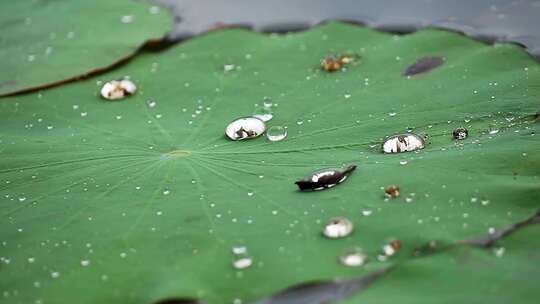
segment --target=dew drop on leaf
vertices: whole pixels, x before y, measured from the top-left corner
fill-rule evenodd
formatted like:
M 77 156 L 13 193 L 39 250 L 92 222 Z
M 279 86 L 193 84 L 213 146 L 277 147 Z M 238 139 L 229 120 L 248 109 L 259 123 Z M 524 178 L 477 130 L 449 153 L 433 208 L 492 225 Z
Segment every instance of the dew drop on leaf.
M 270 121 L 273 117 L 272 111 L 270 107 L 262 106 L 260 106 L 256 108 L 253 114 L 253 117 L 257 118 L 265 122 Z
M 285 127 L 277 126 L 272 126 L 267 130 L 266 135 L 268 139 L 269 140 L 273 142 L 280 141 L 286 138 L 287 134 L 287 129 L 283 128 Z
M 325 226 L 323 230 L 323 235 L 328 238 L 334 239 L 346 237 L 352 233 L 354 229 L 354 225 L 349 219 L 342 217 L 337 217 L 331 219 Z
M 456 129 L 452 132 L 454 139 L 461 140 L 463 140 L 467 138 L 468 136 L 468 130 L 465 128 L 461 127 Z
M 236 269 L 245 269 L 251 266 L 253 262 L 253 261 L 251 257 L 243 256 L 245 257 L 241 257 L 233 261 L 233 267 Z
M 367 261 L 368 257 L 363 251 L 363 250 L 359 248 L 355 248 L 355 249 L 349 251 L 340 257 L 340 262 L 344 265 L 350 267 L 357 267 L 365 265 Z
M 331 188 L 341 183 L 346 180 L 351 173 L 356 169 L 356 165 L 351 165 L 342 169 L 336 168 L 332 168 L 322 169 L 314 172 L 308 175 L 301 180 L 296 182 L 295 183 L 301 191 L 317 191 L 326 189 Z
M 232 250 L 233 254 L 238 255 L 246 254 L 247 252 L 247 248 L 244 246 L 235 246 L 231 248 L 233 249 Z
M 419 136 L 413 133 L 408 133 L 404 134 L 393 135 L 385 140 L 382 147 L 384 153 L 395 153 L 408 152 L 423 149 L 425 145 L 424 140 Z
M 108 82 L 104 84 L 101 90 L 101 96 L 108 100 L 119 100 L 134 94 L 136 91 L 136 86 L 131 80 L 127 79 L 121 79 L 119 80 L 113 80 Z
M 232 140 L 240 140 L 254 138 L 259 136 L 266 131 L 266 126 L 264 122 L 260 119 L 253 117 L 243 117 L 235 120 L 229 124 L 226 128 L 225 132 L 226 136 Z

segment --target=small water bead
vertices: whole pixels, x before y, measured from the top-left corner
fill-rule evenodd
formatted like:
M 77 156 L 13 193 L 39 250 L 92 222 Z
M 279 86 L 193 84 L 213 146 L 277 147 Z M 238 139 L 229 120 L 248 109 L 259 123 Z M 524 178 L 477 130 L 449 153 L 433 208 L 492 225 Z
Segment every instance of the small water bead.
M 152 100 L 148 100 L 147 102 L 147 106 L 151 108 L 154 108 L 157 104 L 156 102 Z
M 247 248 L 244 246 L 236 246 L 232 247 L 232 253 L 236 255 L 240 255 L 247 254 Z
M 331 188 L 341 183 L 346 180 L 351 173 L 356 169 L 356 165 L 351 165 L 342 169 L 336 168 L 332 168 L 322 169 L 314 172 L 308 175 L 301 180 L 296 182 L 295 183 L 301 191 L 317 191 Z
M 165 195 L 169 195 L 170 194 L 170 190 L 168 189 L 166 189 L 162 191 L 162 194 Z
M 123 99 L 135 93 L 137 88 L 135 84 L 131 80 L 127 79 L 121 79 L 109 81 L 102 86 L 101 93 L 102 97 L 108 100 L 118 100 Z
M 245 269 L 251 266 L 253 262 L 253 259 L 250 257 L 244 256 L 246 257 L 242 257 L 233 261 L 233 267 L 236 269 Z
M 403 159 L 399 161 L 400 165 L 405 165 L 409 162 L 408 161 Z
M 252 116 L 261 120 L 265 122 L 270 121 L 273 117 L 272 111 L 270 107 L 260 106 L 256 108 Z
M 226 128 L 225 133 L 228 138 L 235 141 L 240 140 L 254 138 L 259 136 L 266 131 L 266 125 L 264 121 L 258 118 L 254 117 L 243 117 L 235 120 L 229 124 Z
M 461 127 L 456 129 L 452 132 L 454 139 L 459 140 L 463 140 L 467 138 L 468 136 L 468 130 L 465 128 Z
M 354 229 L 354 225 L 349 219 L 342 217 L 337 217 L 331 219 L 325 226 L 322 232 L 324 236 L 328 238 L 335 239 L 346 237 L 352 233 Z
M 395 112 L 391 112 L 387 114 L 391 117 L 393 117 L 397 115 L 397 113 Z
M 266 96 L 263 99 L 263 103 L 264 107 L 271 108 L 273 105 L 272 99 L 270 97 Z
M 366 255 L 361 248 L 356 248 L 346 253 L 342 256 L 340 258 L 340 262 L 344 265 L 350 267 L 359 267 L 365 265 L 368 259 L 367 253 Z
M 503 256 L 505 253 L 505 248 L 503 247 L 496 247 L 498 248 L 494 248 L 493 251 L 494 255 L 499 258 L 503 257 Z
M 90 261 L 88 260 L 81 260 L 81 266 L 85 267 L 90 265 Z
M 362 210 L 361 212 L 363 216 L 370 216 L 373 212 L 372 210 L 364 209 L 366 210 Z
M 133 22 L 135 17 L 132 15 L 125 15 L 121 17 L 121 22 L 125 24 L 128 24 Z
M 266 135 L 269 141 L 275 142 L 280 141 L 286 138 L 287 136 L 287 129 L 283 127 L 279 126 L 272 126 L 267 130 Z
M 51 272 L 51 277 L 55 279 L 60 277 L 60 273 L 55 271 L 56 272 Z
M 500 131 L 498 129 L 494 129 L 494 130 L 489 131 L 489 134 L 494 135 L 492 134 L 496 134 Z
M 236 69 L 236 66 L 233 64 L 225 64 L 223 67 L 224 72 L 228 72 L 232 71 Z
M 383 254 L 388 257 L 395 255 L 396 253 L 400 251 L 401 247 L 401 242 L 398 240 L 393 240 L 387 243 L 388 244 L 383 245 L 382 250 Z
M 423 138 L 413 133 L 402 134 L 394 135 L 386 139 L 382 147 L 384 153 L 397 153 L 414 151 L 422 149 L 426 146 L 425 145 Z

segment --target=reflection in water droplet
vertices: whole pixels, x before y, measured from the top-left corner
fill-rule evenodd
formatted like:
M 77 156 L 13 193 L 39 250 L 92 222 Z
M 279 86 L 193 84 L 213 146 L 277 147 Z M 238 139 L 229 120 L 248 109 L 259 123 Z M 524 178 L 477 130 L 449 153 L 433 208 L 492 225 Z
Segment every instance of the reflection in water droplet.
M 52 278 L 56 278 L 60 277 L 60 273 L 58 272 L 51 272 L 51 276 Z
M 152 100 L 148 100 L 147 103 L 148 107 L 153 108 L 158 104 L 156 102 Z
M 494 248 L 493 251 L 494 255 L 499 258 L 503 257 L 503 256 L 505 253 L 505 248 L 503 247 L 496 247 L 498 248 Z
M 405 165 L 409 162 L 408 161 L 403 159 L 399 161 L 400 165 Z
M 122 79 L 118 80 L 113 80 L 108 82 L 104 84 L 101 90 L 101 95 L 104 99 L 111 100 L 116 100 L 123 99 L 128 96 L 133 95 L 136 91 L 137 87 L 131 80 L 127 79 Z
M 458 128 L 453 131 L 453 135 L 454 139 L 461 140 L 463 140 L 467 138 L 468 136 L 468 130 L 465 128 L 461 127 L 459 128 Z
M 266 131 L 266 126 L 263 120 L 253 117 L 243 117 L 235 120 L 229 124 L 226 128 L 225 132 L 226 136 L 232 140 L 240 140 L 258 137 L 259 136 Z
M 256 108 L 252 116 L 266 122 L 272 119 L 273 117 L 272 111 L 271 108 L 262 106 L 260 106 Z
M 383 244 L 382 250 L 383 254 L 388 257 L 395 255 L 396 253 L 400 251 L 401 247 L 401 242 L 398 240 L 393 240 L 388 243 L 384 245 Z
M 283 128 L 285 127 L 277 126 L 272 126 L 267 130 L 266 135 L 268 139 L 269 140 L 273 142 L 280 141 L 286 138 L 287 134 L 287 129 Z
M 354 229 L 354 226 L 352 222 L 346 218 L 342 217 L 337 217 L 331 219 L 325 226 L 323 230 L 323 235 L 328 238 L 334 239 L 346 237 L 352 233 Z
M 168 189 L 164 189 L 162 192 L 163 195 L 169 195 L 170 194 L 170 190 Z
M 408 133 L 406 134 L 400 134 L 392 136 L 386 139 L 382 147 L 384 153 L 397 153 L 413 151 L 423 149 L 425 145 L 423 139 L 419 136 L 413 133 Z
M 263 103 L 264 107 L 265 107 L 269 108 L 273 106 L 273 103 L 271 98 L 267 96 L 266 95 L 263 99 Z
M 356 248 L 346 253 L 346 254 L 340 257 L 340 261 L 343 265 L 351 267 L 357 267 L 365 265 L 367 261 L 368 256 L 364 253 L 362 249 L 358 248 Z
M 326 189 L 331 188 L 341 183 L 346 180 L 351 173 L 356 169 L 356 165 L 350 165 L 343 169 L 335 168 L 329 168 L 316 171 L 308 175 L 301 180 L 296 182 L 295 183 L 301 191 L 317 191 Z
M 90 265 L 90 261 L 88 260 L 81 260 L 81 266 L 84 266 L 85 267 Z
M 361 212 L 363 216 L 370 216 L 373 212 L 372 210 L 364 209 L 366 210 L 362 210 L 362 212 Z
M 251 266 L 253 261 L 251 257 L 249 257 L 245 256 L 247 257 L 242 257 L 233 261 L 233 267 L 236 269 L 245 269 Z
M 491 135 L 496 134 L 500 131 L 497 129 L 495 129 L 490 131 L 489 130 L 489 134 L 493 134 Z

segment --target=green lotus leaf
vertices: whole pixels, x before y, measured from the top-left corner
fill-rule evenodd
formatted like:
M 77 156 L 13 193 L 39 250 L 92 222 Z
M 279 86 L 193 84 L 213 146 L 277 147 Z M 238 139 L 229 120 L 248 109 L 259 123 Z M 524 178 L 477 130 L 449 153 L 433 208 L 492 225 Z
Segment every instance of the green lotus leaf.
M 250 303 L 301 283 L 361 277 L 409 261 L 415 249 L 433 240 L 446 244 L 469 239 L 525 219 L 538 210 L 539 125 L 535 117 L 540 93 L 540 67 L 520 47 L 508 44 L 489 46 L 455 33 L 430 28 L 402 37 L 344 23 L 328 23 L 305 32 L 282 35 L 264 35 L 238 29 L 212 32 L 155 54 L 143 54 L 119 69 L 97 77 L 38 93 L 0 99 L 0 207 L 2 214 L 0 234 L 2 260 L 0 282 L 7 303 L 154 303 L 167 299 L 199 299 L 208 303 Z M 287 127 L 287 138 L 273 143 L 263 135 L 249 140 L 231 141 L 225 135 L 225 127 L 235 119 L 253 114 L 266 102 L 274 117 L 266 125 Z M 345 182 L 325 191 L 300 192 L 294 182 L 319 169 L 356 164 L 357 168 Z M 400 280 L 419 281 L 425 272 L 447 269 L 461 253 L 450 251 L 412 263 L 423 269 L 389 278 L 379 289 L 398 296 L 395 287 Z M 427 137 L 425 148 L 415 152 L 383 154 L 380 147 L 386 137 L 409 131 Z M 139 89 L 134 95 L 119 101 L 103 100 L 98 93 L 105 82 L 129 75 Z M 333 217 L 347 217 L 355 226 L 354 232 L 346 238 L 329 239 L 321 235 L 325 224 Z M 352 54 L 356 60 L 331 73 L 321 69 L 320 60 L 331 54 Z M 407 68 L 424 57 L 443 57 L 445 63 L 424 73 L 402 76 Z M 341 264 L 338 257 L 358 246 L 369 256 L 366 265 L 352 268 Z M 252 265 L 241 270 L 232 266 L 240 258 L 231 251 L 236 246 L 244 247 Z M 400 240 L 400 251 L 386 259 L 380 258 L 382 246 L 392 240 Z M 390 185 L 400 186 L 400 197 L 385 200 L 384 189 Z M 469 138 L 457 142 L 451 134 L 458 127 L 468 128 Z M 448 302 L 447 292 L 430 302 Z M 481 260 L 491 253 L 478 250 L 474 253 Z
M 0 37 L 0 68 L 2 72 L 0 76 L 0 96 L 52 86 L 112 67 L 130 58 L 146 41 L 161 39 L 172 27 L 172 20 L 167 11 L 143 1 L 123 0 L 109 1 L 105 0 L 85 1 L 78 0 L 62 1 L 32 0 L 34 1 L 0 1 L 0 26 L 2 30 Z

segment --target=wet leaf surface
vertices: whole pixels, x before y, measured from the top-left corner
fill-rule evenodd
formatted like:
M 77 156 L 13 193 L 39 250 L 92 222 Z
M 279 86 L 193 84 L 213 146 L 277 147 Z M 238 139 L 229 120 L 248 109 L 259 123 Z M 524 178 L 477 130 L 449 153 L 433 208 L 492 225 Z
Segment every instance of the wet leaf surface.
M 166 10 L 145 1 L 119 0 L 111 1 L 104 0 L 88 1 L 50 1 L 39 0 L 35 1 L 0 1 L 0 27 L 2 31 L 0 39 L 0 71 L 0 96 L 54 84 L 83 76 L 90 72 L 105 69 L 131 57 L 147 41 L 160 39 L 172 28 L 172 19 Z
M 199 299 L 207 303 L 247 303 L 270 297 L 291 286 L 320 281 L 354 280 L 409 260 L 416 249 L 435 239 L 443 244 L 475 237 L 525 219 L 538 210 L 539 126 L 533 115 L 538 111 L 540 68 L 521 48 L 513 45 L 488 46 L 454 33 L 431 29 L 404 36 L 395 36 L 348 24 L 332 23 L 302 33 L 266 36 L 242 30 L 217 31 L 171 48 L 159 54 L 144 54 L 120 69 L 102 76 L 40 93 L 0 99 L 0 208 L 1 288 L 7 303 L 154 303 L 171 299 Z M 272 126 L 287 127 L 287 138 L 271 143 L 265 136 L 234 142 L 224 136 L 224 128 L 236 118 L 251 115 L 267 96 L 272 99 Z M 331 190 L 309 193 L 299 192 L 294 182 L 308 172 L 355 163 L 359 167 L 345 183 Z M 387 136 L 409 132 L 428 136 L 424 150 L 384 155 L 380 147 Z M 421 267 L 394 282 L 420 282 L 424 275 L 461 261 L 457 252 L 426 256 Z M 137 93 L 116 103 L 105 100 L 99 94 L 104 82 L 128 76 L 137 84 Z M 315 67 L 329 53 L 358 53 L 363 61 L 352 69 L 331 74 Z M 433 53 L 443 55 L 447 62 L 433 73 L 407 79 L 400 73 L 411 62 Z M 320 233 L 328 219 L 344 216 L 354 224 L 355 232 L 342 239 L 329 240 Z M 340 262 L 341 255 L 359 246 L 368 257 L 363 267 L 348 267 Z M 382 260 L 380 249 L 398 239 L 400 251 Z M 400 185 L 400 197 L 385 202 L 384 189 L 389 185 Z M 467 127 L 469 138 L 456 142 L 451 133 L 458 127 Z M 250 266 L 238 270 L 233 263 L 245 256 L 252 260 Z M 239 257 L 230 252 L 238 246 L 247 248 L 247 255 Z M 236 70 L 224 73 L 225 64 L 235 64 Z M 473 249 L 482 258 L 491 253 Z M 371 286 L 389 286 L 378 279 Z M 509 254 L 517 242 L 504 246 Z

